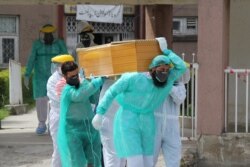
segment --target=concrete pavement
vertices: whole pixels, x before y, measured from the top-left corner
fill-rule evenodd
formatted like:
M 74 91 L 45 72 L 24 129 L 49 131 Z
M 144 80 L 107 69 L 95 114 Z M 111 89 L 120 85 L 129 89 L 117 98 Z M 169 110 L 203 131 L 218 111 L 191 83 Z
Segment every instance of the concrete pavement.
M 39 136 L 34 133 L 38 123 L 37 120 L 36 112 L 33 110 L 23 115 L 12 115 L 2 120 L 2 128 L 0 131 L 0 166 L 3 167 L 49 167 L 51 163 L 51 157 L 53 150 L 51 137 L 47 134 L 42 136 Z M 164 167 L 165 165 L 162 155 L 160 155 L 156 167 Z M 183 144 L 183 150 L 186 150 L 190 145 Z
M 53 149 L 52 144 L 52 140 L 48 134 L 41 136 L 35 135 L 35 129 L 37 125 L 37 119 L 35 111 L 30 111 L 29 113 L 21 115 L 16 115 L 10 116 L 2 120 L 2 128 L 0 131 L 0 166 L 3 167 L 49 167 L 51 163 L 51 156 Z

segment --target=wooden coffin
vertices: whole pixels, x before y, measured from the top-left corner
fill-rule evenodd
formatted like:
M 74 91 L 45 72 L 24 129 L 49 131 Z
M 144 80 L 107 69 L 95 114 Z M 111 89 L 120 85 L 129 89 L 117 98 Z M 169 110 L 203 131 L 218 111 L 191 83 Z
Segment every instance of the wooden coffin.
M 148 71 L 148 67 L 154 57 L 162 53 L 161 52 L 158 42 L 154 39 L 150 40 L 133 40 L 127 41 L 113 42 L 109 44 L 100 45 L 92 47 L 87 48 L 83 48 L 77 49 L 77 53 L 80 67 L 84 68 L 85 74 L 87 78 L 91 74 L 95 76 L 107 76 L 120 75 L 126 72 L 134 72 L 136 71 L 141 72 Z

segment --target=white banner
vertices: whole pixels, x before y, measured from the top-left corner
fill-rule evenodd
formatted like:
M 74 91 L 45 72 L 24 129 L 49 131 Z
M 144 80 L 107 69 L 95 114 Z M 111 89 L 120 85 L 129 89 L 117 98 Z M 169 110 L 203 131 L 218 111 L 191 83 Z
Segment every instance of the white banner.
M 94 22 L 98 22 L 115 23 L 122 23 L 123 13 L 123 6 L 121 5 L 77 5 L 77 13 L 76 18 L 77 20 L 81 20 Z

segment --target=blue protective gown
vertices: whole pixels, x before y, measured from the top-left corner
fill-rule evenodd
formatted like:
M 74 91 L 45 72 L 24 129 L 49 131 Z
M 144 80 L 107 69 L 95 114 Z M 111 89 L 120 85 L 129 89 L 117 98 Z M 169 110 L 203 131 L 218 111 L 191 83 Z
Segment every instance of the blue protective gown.
M 128 157 L 132 156 L 141 155 L 148 156 L 153 154 L 155 131 L 154 111 L 164 100 L 169 93 L 172 88 L 174 81 L 177 79 L 185 72 L 186 68 L 185 64 L 181 58 L 172 52 L 168 56 L 171 62 L 174 66 L 169 72 L 168 80 L 166 86 L 162 88 L 159 88 L 154 85 L 152 78 L 144 73 L 127 73 L 122 76 L 116 83 L 109 88 L 100 102 L 97 108 L 97 114 L 103 115 L 108 109 L 115 97 L 120 105 L 120 107 L 115 116 L 114 125 L 114 142 L 116 151 L 119 157 Z
M 32 73 L 32 72 L 34 68 L 34 74 L 32 78 L 33 80 L 33 96 L 35 99 L 40 97 L 44 97 L 48 95 L 47 94 L 46 85 L 48 80 L 51 75 L 51 69 L 50 71 L 51 62 L 51 58 L 60 54 L 67 54 L 68 52 L 65 44 L 63 40 L 58 39 L 53 42 L 52 45 L 45 45 L 44 42 L 39 39 L 35 41 L 34 40 L 32 47 L 31 53 L 30 53 L 26 67 L 25 77 L 30 77 Z
M 60 117 L 57 141 L 58 146 L 61 158 L 62 166 L 65 167 L 83 167 L 88 164 L 92 164 L 96 167 L 101 167 L 101 144 L 100 137 L 98 131 L 93 128 L 91 121 L 94 117 L 94 113 L 92 109 L 90 101 L 90 97 L 96 93 L 99 93 L 100 87 L 103 82 L 101 78 L 96 78 L 90 82 L 84 79 L 77 90 L 74 86 L 66 85 L 63 89 L 61 96 L 60 103 Z

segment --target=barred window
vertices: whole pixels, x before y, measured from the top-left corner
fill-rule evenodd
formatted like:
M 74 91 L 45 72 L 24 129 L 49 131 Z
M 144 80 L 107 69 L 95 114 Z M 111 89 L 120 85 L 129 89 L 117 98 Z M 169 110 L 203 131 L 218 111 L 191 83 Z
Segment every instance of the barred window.
M 0 15 L 0 65 L 6 64 L 10 62 L 8 61 L 11 59 L 19 61 L 18 60 L 18 35 L 19 37 L 18 28 L 18 17 L 16 16 Z

